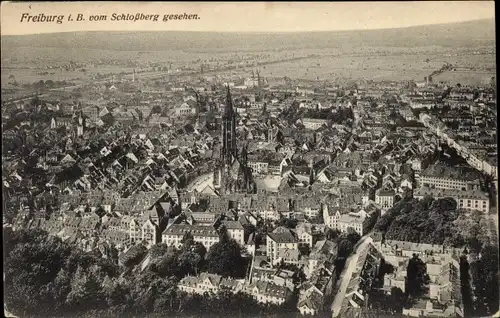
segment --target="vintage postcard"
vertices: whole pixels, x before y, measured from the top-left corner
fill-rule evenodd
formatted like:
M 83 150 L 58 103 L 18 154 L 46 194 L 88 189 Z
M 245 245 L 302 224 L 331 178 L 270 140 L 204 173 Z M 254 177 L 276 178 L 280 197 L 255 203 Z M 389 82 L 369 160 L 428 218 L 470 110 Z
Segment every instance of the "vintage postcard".
M 495 12 L 494 1 L 348 2 L 1 2 L 1 71 L 3 258 L 4 314 L 8 317 L 444 317 L 498 317 L 499 299 L 497 124 Z

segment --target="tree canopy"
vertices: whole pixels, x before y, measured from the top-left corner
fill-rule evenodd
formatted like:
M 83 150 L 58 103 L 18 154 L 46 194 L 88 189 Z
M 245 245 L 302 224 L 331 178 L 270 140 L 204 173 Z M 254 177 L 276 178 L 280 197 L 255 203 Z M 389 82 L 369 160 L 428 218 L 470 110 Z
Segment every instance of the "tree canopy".
M 6 245 L 5 252 L 5 287 L 8 292 L 5 296 L 5 301 L 14 308 L 22 309 L 26 313 L 37 313 L 43 316 L 52 316 L 55 311 L 82 310 L 80 304 L 96 308 L 102 307 L 106 303 L 99 283 L 106 277 L 112 278 L 117 276 L 118 268 L 111 260 L 102 258 L 92 253 L 74 249 L 56 237 L 50 236 L 42 230 L 28 231 L 23 230 L 14 232 L 4 232 Z
M 93 252 L 85 252 L 60 240 L 40 230 L 22 230 L 14 232 L 9 228 L 4 228 L 5 278 L 5 301 L 11 312 L 21 316 L 87 316 L 91 317 L 114 316 L 142 316 L 154 313 L 181 317 L 206 316 L 240 316 L 244 313 L 262 317 L 271 316 L 282 310 L 284 306 L 266 305 L 259 304 L 251 295 L 221 290 L 216 294 L 188 295 L 180 291 L 177 286 L 180 279 L 187 274 L 186 268 L 194 269 L 199 258 L 204 258 L 204 252 L 197 243 L 188 239 L 180 250 L 160 244 L 152 247 L 150 251 L 151 263 L 143 270 L 129 270 L 122 273 L 117 264 Z M 236 253 L 238 244 L 234 241 L 225 239 L 212 250 L 212 264 L 221 261 L 223 271 L 229 271 L 229 264 L 234 268 L 239 268 L 237 257 L 226 263 L 215 255 Z M 247 266 L 243 264 L 244 271 Z
M 354 250 L 354 248 L 356 244 L 360 239 L 361 238 L 359 234 L 353 231 L 349 233 L 343 233 L 338 239 L 338 256 L 342 258 L 345 258 L 349 256 Z
M 384 234 L 385 239 L 392 240 L 409 241 L 409 242 L 446 245 L 456 247 L 461 247 L 465 245 L 467 236 L 462 232 L 462 228 L 456 226 L 466 221 L 468 213 L 461 210 L 457 210 L 457 204 L 455 200 L 451 198 L 436 199 L 427 197 L 421 200 L 404 198 L 398 202 L 375 222 L 374 230 Z
M 239 244 L 234 240 L 227 237 L 227 235 L 222 235 L 220 241 L 213 245 L 208 252 L 207 257 L 207 268 L 208 272 L 227 277 L 244 277 L 246 273 L 246 261 L 242 255 L 242 250 Z

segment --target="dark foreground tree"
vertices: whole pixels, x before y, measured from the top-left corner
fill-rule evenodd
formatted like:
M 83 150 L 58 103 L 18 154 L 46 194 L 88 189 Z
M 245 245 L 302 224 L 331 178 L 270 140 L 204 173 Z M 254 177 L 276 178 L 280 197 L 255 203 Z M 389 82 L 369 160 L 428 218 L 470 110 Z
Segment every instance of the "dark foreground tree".
M 474 316 L 491 316 L 499 310 L 499 273 L 498 246 L 486 245 L 481 253 L 481 258 L 471 264 L 472 278 L 474 289 L 474 294 L 475 298 L 474 305 Z
M 391 289 L 391 293 L 390 295 L 388 304 L 389 304 L 391 310 L 397 313 L 401 313 L 405 302 L 405 296 L 403 292 L 400 288 L 396 287 L 392 287 Z
M 231 239 L 225 234 L 223 234 L 219 242 L 215 243 L 210 249 L 207 255 L 207 268 L 208 272 L 224 276 L 235 277 L 244 277 L 246 270 L 246 263 L 241 254 L 242 250 L 240 246 L 235 240 Z
M 406 291 L 410 297 L 414 299 L 419 297 L 426 293 L 430 280 L 427 271 L 426 265 L 415 253 L 410 260 L 407 268 Z

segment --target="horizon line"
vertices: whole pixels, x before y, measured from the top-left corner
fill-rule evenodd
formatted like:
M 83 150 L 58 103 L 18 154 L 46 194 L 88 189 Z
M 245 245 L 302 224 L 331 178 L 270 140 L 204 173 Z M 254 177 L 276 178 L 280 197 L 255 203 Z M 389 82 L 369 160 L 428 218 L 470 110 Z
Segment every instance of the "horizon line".
M 76 33 L 110 33 L 114 32 L 129 33 L 144 33 L 149 32 L 154 33 L 165 32 L 174 32 L 181 33 L 179 32 L 194 33 L 227 33 L 235 34 L 239 33 L 254 34 L 290 34 L 311 33 L 334 32 L 344 32 L 367 31 L 376 31 L 389 30 L 406 29 L 430 26 L 440 26 L 458 24 L 463 24 L 472 22 L 487 21 L 491 21 L 495 22 L 495 17 L 490 18 L 476 19 L 452 22 L 437 23 L 423 24 L 407 26 L 382 28 L 356 29 L 343 29 L 321 30 L 308 30 L 300 31 L 292 30 L 288 31 L 284 30 L 280 31 L 228 31 L 206 30 L 80 30 L 64 31 L 35 33 L 15 34 L 1 34 L 0 30 L 0 37 L 7 37 L 39 35 L 57 34 Z

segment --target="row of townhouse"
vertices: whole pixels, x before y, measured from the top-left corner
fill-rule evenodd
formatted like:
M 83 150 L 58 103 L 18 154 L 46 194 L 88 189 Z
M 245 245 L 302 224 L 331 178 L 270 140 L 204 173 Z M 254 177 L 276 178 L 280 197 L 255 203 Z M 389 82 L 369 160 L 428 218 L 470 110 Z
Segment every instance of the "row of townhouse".
M 310 254 L 306 258 L 306 266 L 303 268 L 308 280 L 299 286 L 299 299 L 297 305 L 299 312 L 303 315 L 319 315 L 329 304 L 325 302 L 329 299 L 333 292 L 333 287 L 335 283 L 336 272 L 335 261 L 337 257 L 338 247 L 336 243 L 328 240 L 321 240 L 316 243 Z
M 340 310 L 340 316 L 343 317 L 354 313 L 361 308 L 365 307 L 366 309 L 368 298 L 368 293 L 371 291 L 374 278 L 378 275 L 382 257 L 381 253 L 376 248 L 370 241 L 368 244 L 357 253 L 359 256 L 355 264 L 356 268 L 347 285 L 347 289 L 345 291 L 345 295 Z
M 64 215 L 56 212 L 38 226 L 54 235 L 64 235 L 65 232 L 77 232 L 83 237 L 89 238 L 99 236 L 102 240 L 114 244 L 117 248 L 122 248 L 142 242 L 146 242 L 148 248 L 157 243 L 157 230 L 158 226 L 154 220 L 140 216 L 135 217 L 127 215 L 123 216 L 115 213 L 109 213 L 101 217 L 94 213 L 90 213 L 87 215 L 80 216 L 74 213 Z M 20 213 L 20 219 L 15 222 L 15 228 L 21 228 L 23 222 L 22 218 L 27 218 Z
M 462 143 L 461 143 L 453 133 L 449 131 L 441 121 L 428 115 L 421 113 L 419 119 L 423 124 L 438 136 L 450 146 L 454 148 L 458 153 L 460 155 L 466 159 L 468 164 L 469 164 L 476 169 L 492 176 L 496 179 L 498 178 L 498 174 L 497 161 L 481 158 L 477 154 Z
M 222 288 L 229 288 L 233 293 L 242 292 L 250 295 L 259 302 L 265 304 L 270 304 L 281 305 L 291 297 L 292 291 L 288 287 L 276 285 L 276 284 L 266 281 L 256 281 L 253 283 L 249 283 L 243 280 L 234 280 L 230 278 L 224 278 L 216 274 L 202 273 L 198 276 L 189 276 L 184 278 L 179 282 L 178 287 L 182 291 L 192 294 L 216 293 Z

